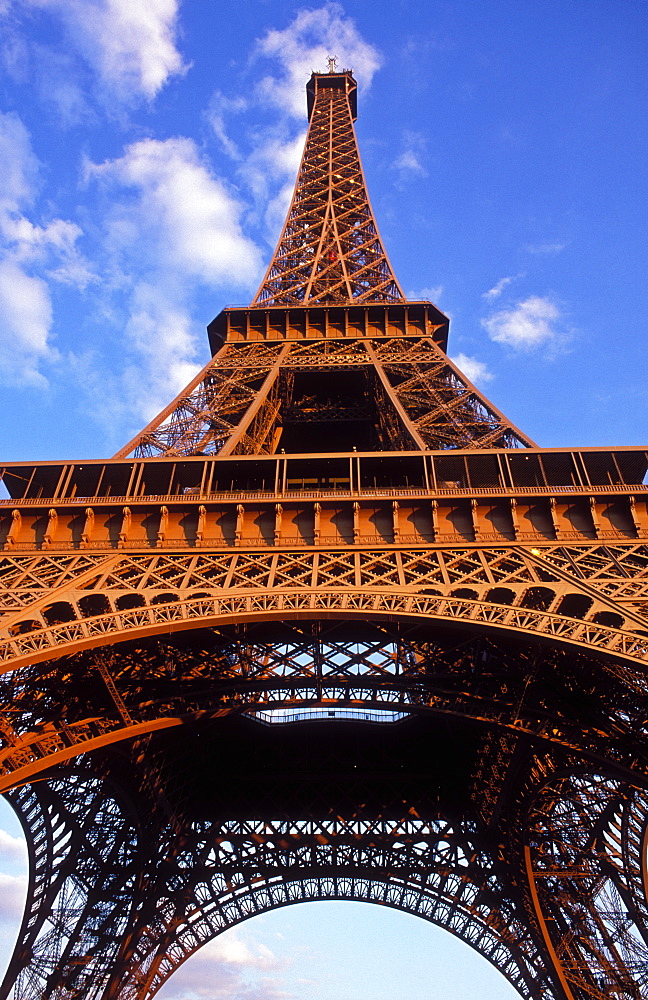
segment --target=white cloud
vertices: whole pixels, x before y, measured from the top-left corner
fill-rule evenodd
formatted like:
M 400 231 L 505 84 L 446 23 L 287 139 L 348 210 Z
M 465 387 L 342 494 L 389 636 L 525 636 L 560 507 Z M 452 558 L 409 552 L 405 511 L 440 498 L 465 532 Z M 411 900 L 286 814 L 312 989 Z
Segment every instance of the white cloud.
M 262 273 L 261 254 L 256 245 L 242 233 L 241 218 L 244 206 L 212 172 L 192 140 L 180 137 L 163 141 L 146 139 L 128 146 L 122 157 L 102 164 L 87 164 L 86 176 L 99 182 L 109 194 L 105 219 L 106 246 L 116 284 L 130 291 L 129 315 L 125 333 L 127 344 L 139 361 L 125 372 L 125 393 L 133 409 L 144 417 L 150 417 L 196 373 L 197 333 L 191 319 L 191 297 L 198 288 L 228 285 L 251 290 Z
M 184 73 L 188 68 L 176 46 L 178 27 L 178 0 L 23 0 L 27 5 L 49 11 L 61 19 L 74 45 L 96 73 L 103 89 L 127 104 L 138 98 L 153 100 L 171 76 Z
M 492 380 L 494 376 L 488 369 L 486 364 L 473 357 L 468 356 L 460 352 L 459 354 L 450 358 L 450 359 L 473 384 L 478 385 Z
M 0 114 L 0 176 L 4 177 L 0 195 L 0 378 L 9 383 L 44 384 L 46 380 L 39 370 L 39 364 L 57 357 L 50 343 L 53 314 L 47 278 L 84 288 L 94 277 L 76 245 L 83 232 L 77 225 L 62 219 L 54 219 L 41 227 L 24 213 L 33 206 L 36 194 L 39 166 L 31 148 L 29 133 L 18 117 L 12 114 Z
M 186 963 L 177 970 L 169 982 L 160 992 L 160 1000 L 203 1000 L 219 1000 L 239 996 L 259 996 L 267 1000 L 273 1000 L 288 996 L 277 978 L 269 973 L 276 973 L 280 964 L 270 949 L 261 943 L 242 937 L 238 929 L 230 929 L 207 943 Z M 257 987 L 256 991 L 250 981 L 250 976 Z
M 422 176 L 427 176 L 427 171 L 420 161 L 418 154 L 413 149 L 407 149 L 395 160 L 394 165 L 402 174 L 412 174 Z
M 22 916 L 24 908 L 27 888 L 27 876 L 16 876 L 0 873 L 0 922 L 10 922 L 15 925 Z
M 119 193 L 109 216 L 110 242 L 115 249 L 130 254 L 132 265 L 169 269 L 180 279 L 194 279 L 216 286 L 226 283 L 249 287 L 260 271 L 259 251 L 253 242 L 243 235 L 240 222 L 243 207 L 203 161 L 193 140 L 180 137 L 164 140 L 145 139 L 128 146 L 123 157 L 99 165 L 91 164 L 87 166 L 87 175 L 106 181 L 117 193 L 121 187 L 125 196 L 120 200 Z
M 217 90 L 212 95 L 205 116 L 226 154 L 236 160 L 241 159 L 241 153 L 237 145 L 228 135 L 226 125 L 226 116 L 230 114 L 237 114 L 245 110 L 248 106 L 248 102 L 242 97 L 229 98 Z
M 80 253 L 76 245 L 77 240 L 83 235 L 79 226 L 66 220 L 56 219 L 42 227 L 33 223 L 24 216 L 0 216 L 0 233 L 4 238 L 5 244 L 11 251 L 13 261 L 22 263 L 39 262 L 46 264 L 51 260 L 51 266 L 45 269 L 47 276 L 68 285 L 73 285 L 82 289 L 95 278 L 88 263 Z
M 285 30 L 270 29 L 257 44 L 257 54 L 278 60 L 282 66 L 279 76 L 266 75 L 260 82 L 259 93 L 266 99 L 276 104 L 294 117 L 303 118 L 306 112 L 305 84 L 312 71 L 326 71 L 328 56 L 336 56 L 338 69 L 351 68 L 361 90 L 369 89 L 374 73 L 380 68 L 381 59 L 377 50 L 362 39 L 353 21 L 345 16 L 342 7 L 336 3 L 328 3 L 318 9 L 300 11 Z
M 0 827 L 0 856 L 4 862 L 5 859 L 13 862 L 17 861 L 26 863 L 27 859 L 27 852 L 26 843 L 23 837 L 15 837 Z
M 256 44 L 253 56 L 276 64 L 252 91 L 250 98 L 228 97 L 216 90 L 205 114 L 221 147 L 227 155 L 240 163 L 238 176 L 254 196 L 255 210 L 247 219 L 252 224 L 262 220 L 268 242 L 274 246 L 287 212 L 304 146 L 305 130 L 300 126 L 299 134 L 295 134 L 295 119 L 304 120 L 306 109 L 305 86 L 313 70 L 326 70 L 328 56 L 336 56 L 338 68 L 352 68 L 361 90 L 367 90 L 380 63 L 379 53 L 361 37 L 353 21 L 345 16 L 342 7 L 335 3 L 327 3 L 317 9 L 299 11 L 287 28 L 269 30 Z M 230 138 L 227 128 L 227 116 L 251 110 L 270 101 L 281 111 L 272 127 L 254 131 L 254 148 L 246 153 Z
M 443 291 L 443 286 L 439 285 L 435 286 L 425 287 L 419 290 L 408 293 L 408 298 L 415 301 L 426 300 L 436 303 L 442 297 Z
M 0 341 L 1 347 L 0 374 L 5 381 L 30 384 L 47 384 L 38 369 L 39 361 L 52 355 L 48 341 L 52 320 L 52 309 L 47 285 L 42 279 L 28 275 L 10 260 L 0 262 Z
M 393 165 L 399 172 L 402 180 L 416 176 L 427 176 L 428 172 L 422 161 L 426 153 L 426 138 L 421 134 L 407 129 L 403 136 L 404 148 L 402 152 L 396 159 Z
M 504 309 L 483 320 L 482 324 L 491 339 L 497 343 L 504 344 L 517 350 L 526 351 L 549 345 L 555 344 L 559 337 L 559 331 L 556 326 L 561 317 L 561 312 L 551 300 L 545 297 L 532 296 L 508 309 Z
M 552 243 L 545 243 L 530 245 L 527 248 L 528 252 L 535 254 L 557 254 L 563 251 L 567 245 L 563 243 L 556 242 Z
M 492 301 L 499 297 L 505 289 L 507 287 L 521 275 L 517 275 L 515 276 L 508 276 L 501 279 L 491 288 L 481 296 L 488 301 Z
M 131 314 L 125 330 L 125 340 L 139 356 L 138 364 L 125 368 L 123 377 L 127 404 L 148 421 L 195 376 L 200 366 L 193 361 L 197 351 L 196 333 L 189 310 L 181 301 L 165 294 L 161 287 L 141 282 L 134 289 L 131 301 Z
M 0 210 L 3 215 L 17 211 L 21 208 L 31 204 L 38 176 L 39 164 L 32 150 L 29 133 L 17 115 L 10 113 L 0 113 L 0 174 L 2 181 L 0 188 Z
M 234 930 L 218 936 L 206 944 L 199 954 L 202 961 L 217 961 L 233 965 L 267 969 L 277 967 L 277 960 L 271 950 L 262 943 L 246 941 L 240 938 Z
M 274 245 L 286 217 L 293 191 L 304 147 L 306 132 L 302 129 L 295 137 L 287 137 L 280 124 L 276 130 L 269 130 L 255 148 L 241 168 L 240 174 L 254 195 L 255 201 L 262 213 L 269 241 Z

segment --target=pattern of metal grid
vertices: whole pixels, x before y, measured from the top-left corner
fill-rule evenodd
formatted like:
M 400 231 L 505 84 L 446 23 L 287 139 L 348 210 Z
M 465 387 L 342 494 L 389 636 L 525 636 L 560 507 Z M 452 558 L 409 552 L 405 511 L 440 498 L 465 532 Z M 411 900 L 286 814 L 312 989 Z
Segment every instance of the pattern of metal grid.
M 348 87 L 342 89 L 333 85 L 341 80 L 355 85 L 350 74 L 328 76 L 317 74 L 315 99 L 305 148 L 292 201 L 284 228 L 267 273 L 252 305 L 294 305 L 316 303 L 404 302 L 404 295 L 395 277 L 381 241 L 367 192 L 354 131 Z

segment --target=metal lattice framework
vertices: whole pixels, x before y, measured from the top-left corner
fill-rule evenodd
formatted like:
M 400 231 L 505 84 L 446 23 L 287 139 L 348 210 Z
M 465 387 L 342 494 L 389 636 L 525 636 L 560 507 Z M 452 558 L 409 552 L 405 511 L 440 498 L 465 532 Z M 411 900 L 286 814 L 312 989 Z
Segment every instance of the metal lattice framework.
M 533 443 L 497 410 L 468 380 L 430 338 L 411 337 L 406 340 L 361 340 L 352 345 L 344 341 L 329 340 L 324 344 L 226 344 L 187 388 L 115 457 L 144 456 L 266 454 L 276 451 L 285 419 L 314 423 L 334 410 L 340 419 L 346 402 L 334 396 L 321 399 L 301 393 L 295 383 L 295 374 L 353 372 L 362 394 L 345 407 L 372 420 L 382 450 L 525 447 Z
M 109 462 L 11 464 L 0 469 L 11 498 L 0 503 L 0 786 L 22 819 L 31 855 L 27 908 L 0 1000 L 149 1000 L 182 962 L 222 930 L 265 910 L 315 898 L 375 901 L 419 915 L 465 940 L 531 1000 L 648 1000 L 648 479 L 647 449 L 541 449 L 526 437 L 446 358 L 448 319 L 430 303 L 405 301 L 386 257 L 370 207 L 353 130 L 357 93 L 351 73 L 330 71 L 308 84 L 310 127 L 295 193 L 275 255 L 252 307 L 225 309 L 208 327 L 214 357 L 193 382 Z
M 367 192 L 353 127 L 356 86 L 350 71 L 337 74 L 314 75 L 310 85 L 311 106 L 309 131 L 292 201 L 284 228 L 267 273 L 252 305 L 285 305 L 361 302 L 404 302 L 404 297 L 382 245 Z

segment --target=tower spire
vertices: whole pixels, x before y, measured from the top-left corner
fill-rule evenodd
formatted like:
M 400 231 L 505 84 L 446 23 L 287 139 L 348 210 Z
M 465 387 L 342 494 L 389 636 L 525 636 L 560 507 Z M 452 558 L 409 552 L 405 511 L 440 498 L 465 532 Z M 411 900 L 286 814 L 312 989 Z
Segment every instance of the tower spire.
M 252 305 L 288 305 L 403 302 L 404 296 L 382 244 L 367 192 L 353 125 L 357 110 L 357 85 L 350 71 L 335 72 L 336 57 L 329 57 L 329 73 L 313 73 L 307 87 L 309 120 L 309 130 L 293 196 L 283 231 L 268 269 Z

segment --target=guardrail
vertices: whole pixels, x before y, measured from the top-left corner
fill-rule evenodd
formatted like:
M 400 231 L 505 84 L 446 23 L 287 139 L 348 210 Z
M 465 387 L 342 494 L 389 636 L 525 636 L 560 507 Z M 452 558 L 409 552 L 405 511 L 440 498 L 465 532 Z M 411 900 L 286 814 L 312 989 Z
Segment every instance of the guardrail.
M 410 713 L 385 710 L 369 710 L 346 708 L 338 706 L 334 708 L 290 709 L 257 710 L 245 714 L 250 717 L 267 725 L 282 724 L 312 721 L 334 721 L 347 720 L 383 724 L 393 724 L 409 717 Z
M 187 491 L 181 494 L 157 494 L 96 496 L 51 498 L 0 499 L 0 508 L 14 508 L 32 506 L 106 505 L 145 503 L 217 502 L 222 501 L 244 502 L 249 501 L 345 499 L 388 499 L 402 497 L 434 498 L 439 497 L 481 497 L 498 496 L 507 497 L 528 496 L 633 494 L 648 493 L 648 484 L 611 484 L 606 486 L 567 485 L 561 486 L 495 487 L 384 488 L 362 488 L 354 490 L 286 490 L 282 492 L 268 491 L 223 491 L 207 493 Z

